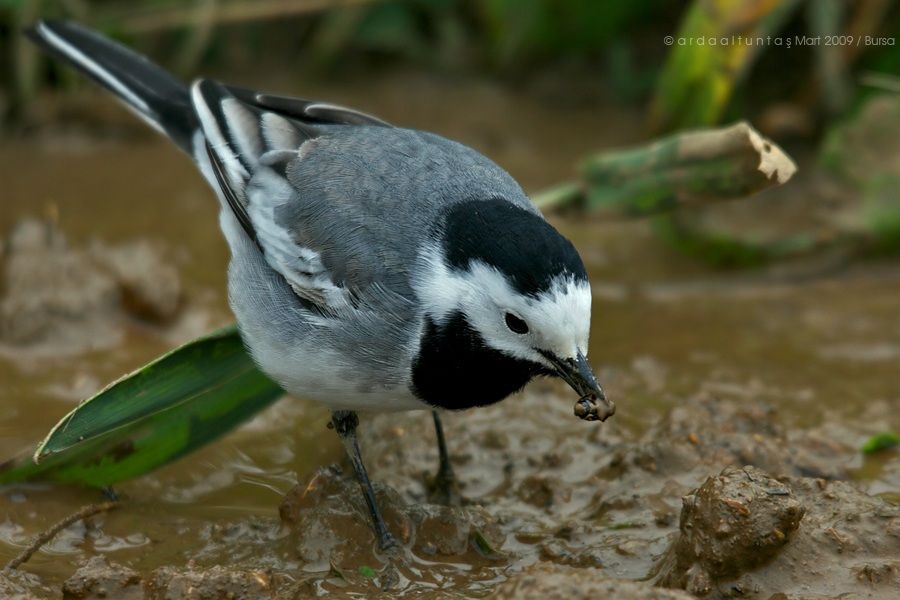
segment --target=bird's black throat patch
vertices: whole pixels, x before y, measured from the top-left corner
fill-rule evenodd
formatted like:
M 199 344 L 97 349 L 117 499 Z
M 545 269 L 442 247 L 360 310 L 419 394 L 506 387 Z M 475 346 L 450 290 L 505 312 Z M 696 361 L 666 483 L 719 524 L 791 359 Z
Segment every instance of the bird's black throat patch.
M 449 267 L 462 271 L 469 269 L 471 261 L 477 260 L 493 267 L 505 275 L 515 290 L 523 295 L 536 296 L 548 290 L 559 276 L 566 275 L 576 280 L 587 281 L 587 274 L 580 257 L 573 245 L 539 215 L 519 207 L 502 198 L 472 200 L 455 204 L 446 213 L 441 238 Z
M 450 409 L 463 409 L 496 403 L 522 388 L 535 376 L 549 374 L 540 364 L 515 358 L 487 346 L 482 338 L 469 324 L 462 312 L 453 312 L 449 318 L 437 323 L 430 317 L 426 316 L 422 339 L 418 354 L 413 362 L 412 377 L 412 391 L 419 398 L 430 405 Z

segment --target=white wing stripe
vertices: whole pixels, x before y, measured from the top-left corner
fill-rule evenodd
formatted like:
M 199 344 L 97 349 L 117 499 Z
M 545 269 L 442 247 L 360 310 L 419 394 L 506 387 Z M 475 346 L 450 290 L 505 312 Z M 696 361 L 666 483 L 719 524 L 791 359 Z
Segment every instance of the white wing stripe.
M 265 150 L 260 136 L 259 125 L 259 120 L 255 114 L 234 98 L 226 98 L 221 101 L 221 110 L 226 122 L 229 136 L 236 147 L 236 153 L 251 168 L 257 164 L 258 158 Z
M 159 132 L 165 134 L 164 130 L 154 117 L 155 113 L 149 107 L 144 100 L 90 57 L 64 39 L 55 34 L 45 23 L 39 22 L 37 26 L 43 39 L 55 47 L 66 56 L 102 81 L 113 90 L 131 111 Z
M 243 190 L 246 181 L 249 177 L 249 173 L 231 149 L 229 142 L 219 128 L 218 123 L 210 108 L 206 103 L 200 90 L 200 81 L 192 85 L 191 92 L 193 105 L 200 121 L 203 132 L 211 147 L 226 168 L 226 173 L 235 191 Z
M 300 135 L 300 131 L 284 118 L 274 113 L 263 113 L 261 121 L 261 127 L 262 133 L 269 148 L 276 150 L 291 150 L 296 151 L 303 141 L 305 141 L 305 137 Z

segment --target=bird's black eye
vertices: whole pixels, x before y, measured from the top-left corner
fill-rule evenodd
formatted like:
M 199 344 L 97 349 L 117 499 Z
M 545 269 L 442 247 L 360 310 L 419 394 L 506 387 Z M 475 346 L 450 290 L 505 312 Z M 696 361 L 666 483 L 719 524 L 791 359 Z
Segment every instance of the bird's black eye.
M 507 312 L 505 315 L 505 322 L 508 328 L 515 333 L 520 334 L 528 333 L 529 329 L 527 323 L 523 320 L 515 315 Z

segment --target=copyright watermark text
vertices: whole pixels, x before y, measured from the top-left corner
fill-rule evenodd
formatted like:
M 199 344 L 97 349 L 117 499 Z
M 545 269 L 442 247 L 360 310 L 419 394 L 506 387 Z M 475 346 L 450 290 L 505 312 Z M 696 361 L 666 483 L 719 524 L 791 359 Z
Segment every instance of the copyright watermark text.
M 896 42 L 894 37 L 882 37 L 855 35 L 814 36 L 754 36 L 733 35 L 729 36 L 665 36 L 664 41 L 666 46 L 773 46 L 790 48 L 797 46 L 854 46 L 858 47 L 871 46 L 894 46 Z

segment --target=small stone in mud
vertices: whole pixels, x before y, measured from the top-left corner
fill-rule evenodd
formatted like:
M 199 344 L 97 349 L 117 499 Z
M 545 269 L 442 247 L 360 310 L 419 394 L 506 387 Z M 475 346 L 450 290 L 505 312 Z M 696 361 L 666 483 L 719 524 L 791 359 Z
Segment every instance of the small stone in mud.
M 37 600 L 42 597 L 50 597 L 53 592 L 50 588 L 42 584 L 41 580 L 37 575 L 17 569 L 0 569 L 0 598 L 7 598 L 15 600 Z
M 711 592 L 720 578 L 736 577 L 771 560 L 787 542 L 790 534 L 798 528 L 805 509 L 786 486 L 755 467 L 726 467 L 719 476 L 710 478 L 698 489 L 684 497 L 680 523 L 680 535 L 669 549 L 662 563 L 656 582 L 660 586 L 681 588 L 701 597 Z
M 271 600 L 274 596 L 270 577 L 267 573 L 237 570 L 222 566 L 215 566 L 206 570 L 183 569 L 172 567 L 163 567 L 155 571 L 147 585 L 147 600 L 181 600 L 209 598 L 231 598 L 245 600 Z
M 575 568 L 603 568 L 603 561 L 599 549 L 588 546 L 579 548 L 558 539 L 544 541 L 539 547 L 540 557 L 542 561 Z
M 114 563 L 110 564 L 104 556 L 96 556 L 89 560 L 68 579 L 63 583 L 63 600 L 75 600 L 101 598 L 114 598 L 122 600 L 144 600 L 144 595 L 141 585 L 141 577 L 136 571 Z
M 525 478 L 519 485 L 517 489 L 517 496 L 524 502 L 532 506 L 548 510 L 557 505 L 567 502 L 571 496 L 571 489 L 566 483 L 556 478 L 544 475 L 535 474 Z

